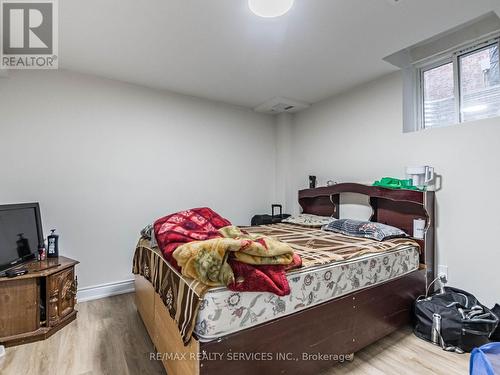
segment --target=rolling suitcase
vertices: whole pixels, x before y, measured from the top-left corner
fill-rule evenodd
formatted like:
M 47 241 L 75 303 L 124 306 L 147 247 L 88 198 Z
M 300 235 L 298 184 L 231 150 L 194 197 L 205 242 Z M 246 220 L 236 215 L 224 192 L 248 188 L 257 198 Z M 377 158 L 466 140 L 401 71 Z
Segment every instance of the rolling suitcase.
M 251 220 L 251 225 L 253 226 L 273 224 L 281 223 L 281 221 L 291 216 L 292 215 L 284 214 L 282 212 L 282 205 L 278 204 L 273 204 L 272 207 L 272 211 L 271 215 L 267 214 L 255 215 Z M 275 216 L 275 209 L 279 207 L 279 214 Z

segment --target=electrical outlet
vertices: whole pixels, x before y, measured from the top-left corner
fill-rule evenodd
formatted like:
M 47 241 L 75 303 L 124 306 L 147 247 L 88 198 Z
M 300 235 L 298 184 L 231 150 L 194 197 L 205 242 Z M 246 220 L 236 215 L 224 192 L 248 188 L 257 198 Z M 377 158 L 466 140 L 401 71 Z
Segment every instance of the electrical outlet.
M 438 265 L 438 271 L 437 276 L 439 276 L 444 275 L 448 280 L 448 266 L 444 265 Z

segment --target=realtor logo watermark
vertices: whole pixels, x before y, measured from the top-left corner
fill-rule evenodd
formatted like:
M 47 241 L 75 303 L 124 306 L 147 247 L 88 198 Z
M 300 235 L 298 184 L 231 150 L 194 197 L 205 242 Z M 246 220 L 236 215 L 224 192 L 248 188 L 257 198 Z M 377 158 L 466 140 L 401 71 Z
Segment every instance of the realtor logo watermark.
M 1 24 L 0 33 L 0 68 L 5 69 L 58 69 L 58 23 L 57 0 L 0 0 L 0 20 Z

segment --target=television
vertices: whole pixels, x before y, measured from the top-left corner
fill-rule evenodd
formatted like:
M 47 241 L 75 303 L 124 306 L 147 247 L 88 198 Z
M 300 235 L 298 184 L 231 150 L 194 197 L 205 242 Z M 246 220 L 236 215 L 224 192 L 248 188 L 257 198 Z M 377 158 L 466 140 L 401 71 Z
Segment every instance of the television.
M 25 204 L 0 205 L 0 272 L 24 262 L 26 262 L 36 257 L 38 246 L 43 243 L 43 232 L 41 222 L 40 208 L 38 203 L 29 203 Z

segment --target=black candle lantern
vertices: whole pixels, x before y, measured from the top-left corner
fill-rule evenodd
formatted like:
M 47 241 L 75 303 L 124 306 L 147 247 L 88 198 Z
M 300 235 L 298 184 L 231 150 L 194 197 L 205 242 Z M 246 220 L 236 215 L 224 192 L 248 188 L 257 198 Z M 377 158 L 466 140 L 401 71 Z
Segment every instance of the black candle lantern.
M 58 240 L 59 236 L 55 233 L 55 229 L 51 229 L 51 233 L 47 238 L 48 243 L 47 250 L 47 257 L 52 258 L 58 257 L 59 256 L 58 247 Z
M 317 180 L 316 176 L 310 175 L 309 178 L 309 187 L 312 189 L 316 188 L 316 184 Z

